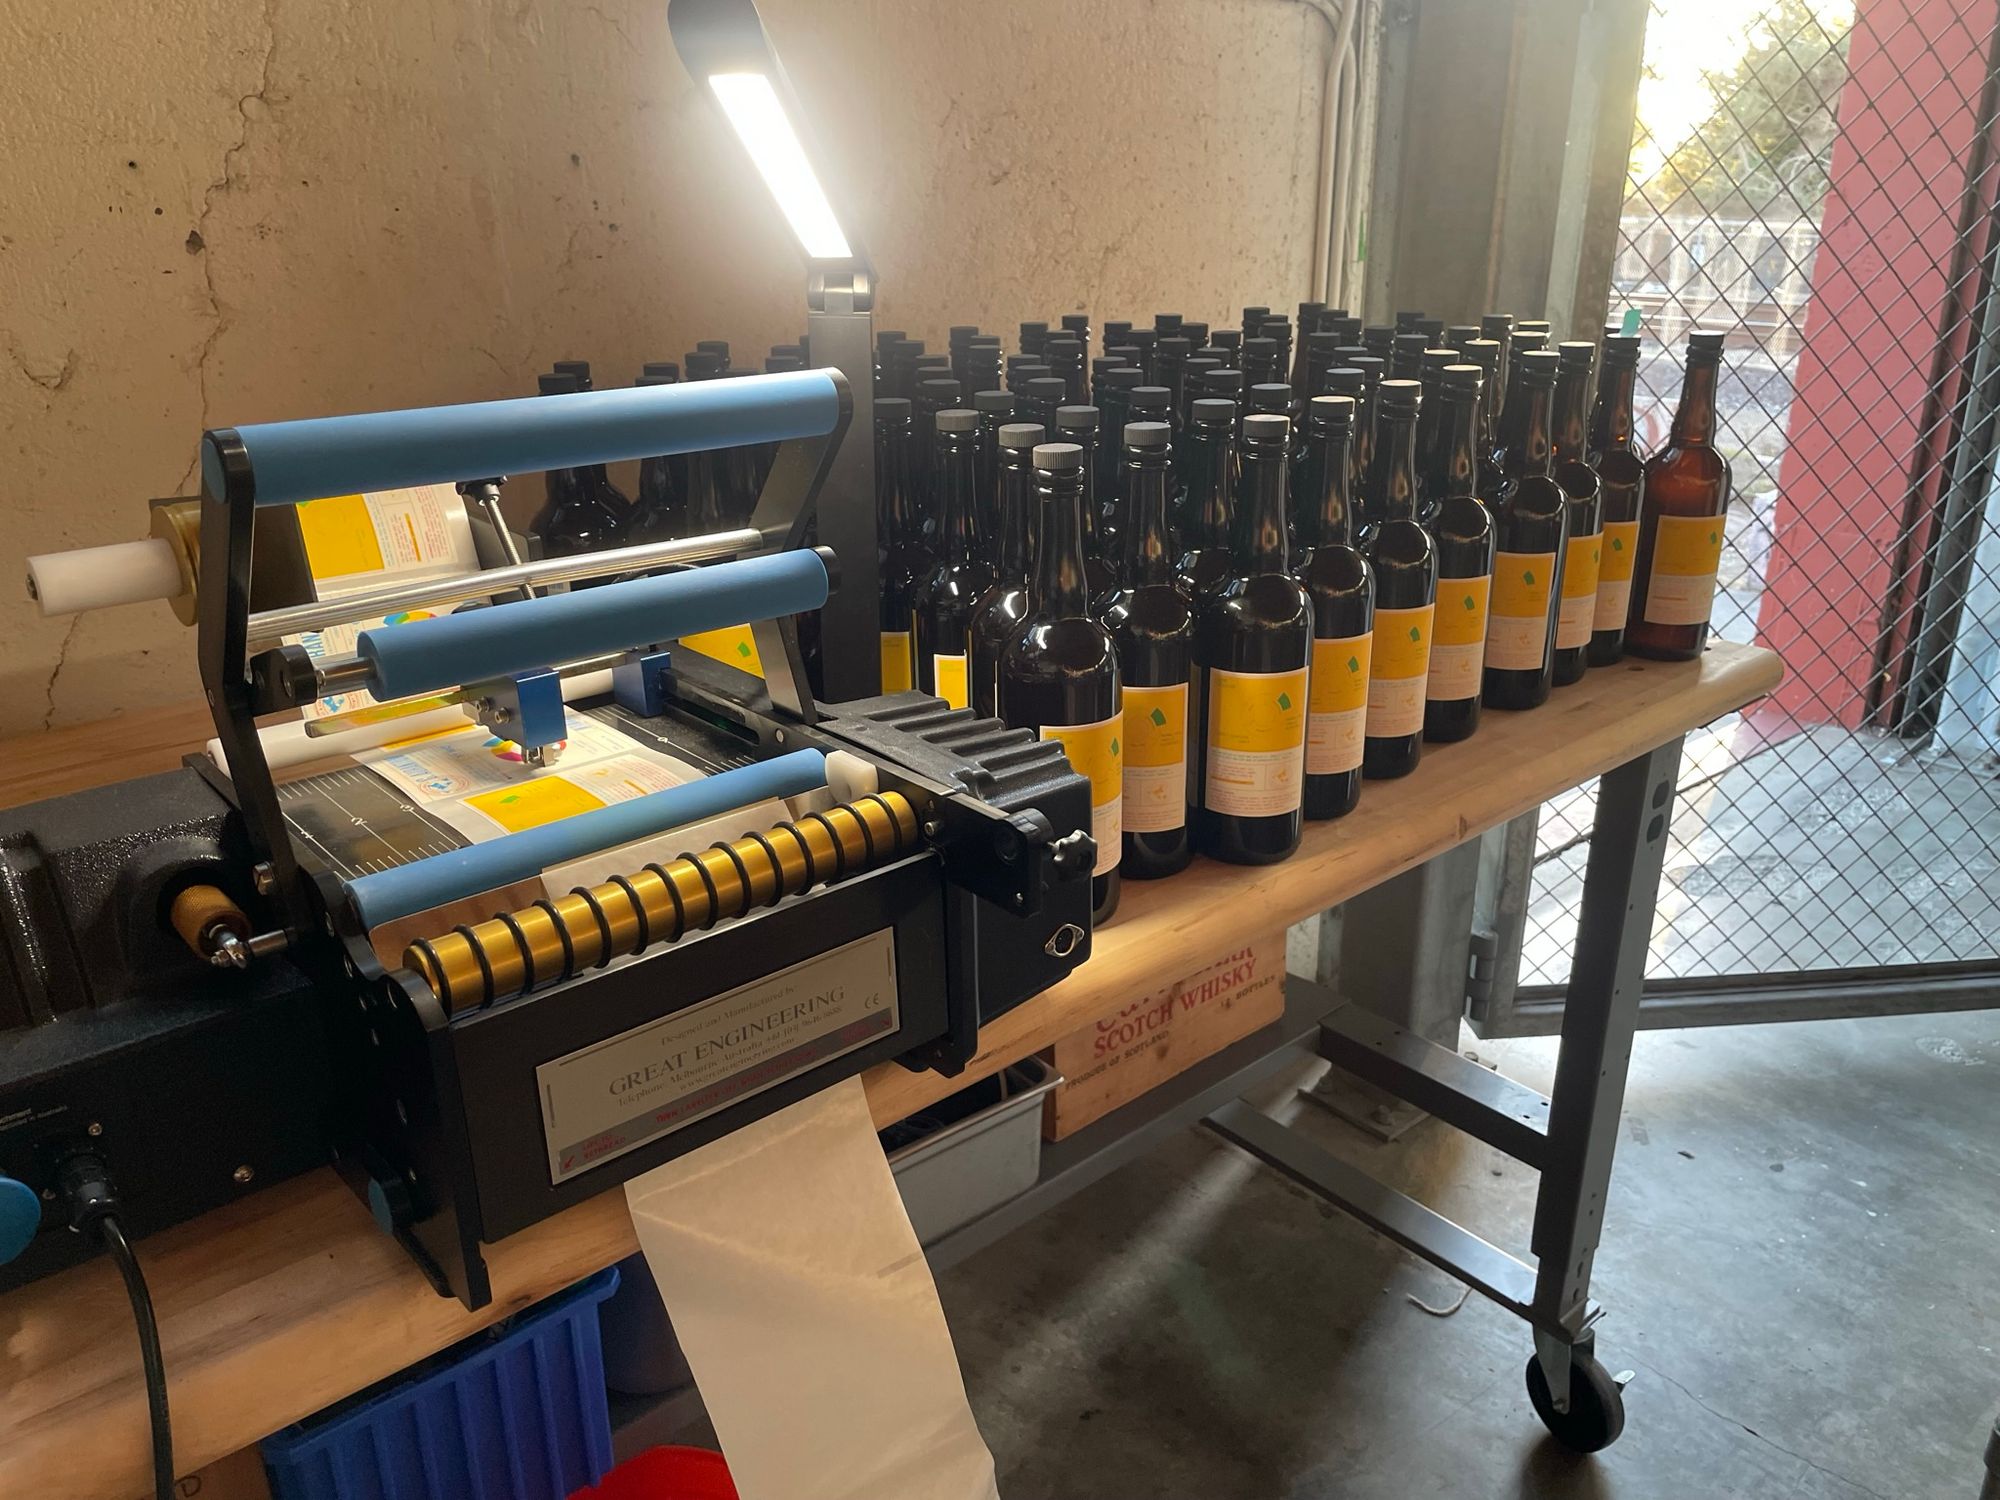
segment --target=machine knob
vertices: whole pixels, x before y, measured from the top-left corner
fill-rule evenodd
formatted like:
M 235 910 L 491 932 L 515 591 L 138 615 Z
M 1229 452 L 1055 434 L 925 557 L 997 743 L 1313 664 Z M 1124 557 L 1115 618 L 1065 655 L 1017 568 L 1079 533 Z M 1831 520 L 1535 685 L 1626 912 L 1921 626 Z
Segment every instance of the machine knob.
M 42 1205 L 35 1191 L 25 1183 L 9 1177 L 0 1177 L 0 1265 L 12 1261 L 28 1247 L 39 1230 L 42 1213 Z

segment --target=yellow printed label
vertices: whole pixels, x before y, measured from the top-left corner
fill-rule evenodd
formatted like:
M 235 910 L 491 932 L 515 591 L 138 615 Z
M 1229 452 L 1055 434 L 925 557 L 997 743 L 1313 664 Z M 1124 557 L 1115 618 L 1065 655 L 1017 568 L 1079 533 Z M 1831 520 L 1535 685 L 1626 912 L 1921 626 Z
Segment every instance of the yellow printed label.
M 1315 639 L 1310 694 L 1306 764 L 1307 775 L 1332 775 L 1352 770 L 1362 762 L 1373 637 L 1369 635 Z
M 761 661 L 750 629 L 746 624 L 682 637 L 680 643 L 684 647 L 757 676 L 763 676 Z
M 1061 743 L 1072 769 L 1090 779 L 1092 801 L 1092 832 L 1097 848 L 1093 875 L 1104 875 L 1117 866 L 1121 849 L 1124 715 L 1122 711 L 1092 724 L 1069 726 L 1041 726 L 1040 738 Z
M 1674 625 L 1706 623 L 1710 617 L 1724 534 L 1724 517 L 1661 516 L 1658 520 L 1644 612 L 1648 623 Z
M 1540 553 L 1498 552 L 1493 577 L 1485 666 L 1505 670 L 1540 670 L 1546 658 L 1549 639 L 1549 615 L 1557 556 L 1553 551 Z
M 309 501 L 296 506 L 298 524 L 310 571 L 316 579 L 376 571 L 385 567 L 385 559 L 365 495 L 353 494 Z
M 1367 736 L 1390 737 L 1418 733 L 1422 728 L 1433 633 L 1434 605 L 1418 608 L 1376 609 L 1373 636 L 1374 644 L 1365 729 Z
M 1491 584 L 1490 574 L 1471 578 L 1440 578 L 1434 621 L 1434 637 L 1426 688 L 1426 700 L 1448 702 L 1477 697 L 1481 690 Z
M 608 804 L 563 776 L 547 776 L 465 798 L 465 804 L 483 814 L 508 832 L 517 832 L 562 820 L 580 813 L 597 810 Z
M 1587 644 L 1593 630 L 1602 546 L 1601 535 L 1594 533 L 1571 538 L 1567 544 L 1556 640 L 1558 648 L 1573 649 Z
M 1124 829 L 1138 833 L 1171 831 L 1186 823 L 1186 731 L 1189 687 L 1184 683 L 1160 687 L 1125 686 L 1123 690 L 1124 743 L 1123 747 L 1122 816 Z
M 1227 815 L 1263 817 L 1287 814 L 1300 809 L 1310 673 L 1303 667 L 1286 673 L 1242 673 L 1212 668 L 1207 675 L 1207 747 L 1204 804 L 1208 810 Z
M 1592 627 L 1596 631 L 1619 631 L 1624 629 L 1629 605 L 1636 553 L 1639 523 L 1635 521 L 1611 521 L 1604 525 L 1598 589 Z
M 952 708 L 961 709 L 968 707 L 968 657 L 964 654 L 940 654 L 933 654 L 932 662 L 936 696 L 942 699 Z
M 914 685 L 912 651 L 912 636 L 910 632 L 885 632 L 880 633 L 881 669 L 882 690 L 885 694 L 910 690 Z

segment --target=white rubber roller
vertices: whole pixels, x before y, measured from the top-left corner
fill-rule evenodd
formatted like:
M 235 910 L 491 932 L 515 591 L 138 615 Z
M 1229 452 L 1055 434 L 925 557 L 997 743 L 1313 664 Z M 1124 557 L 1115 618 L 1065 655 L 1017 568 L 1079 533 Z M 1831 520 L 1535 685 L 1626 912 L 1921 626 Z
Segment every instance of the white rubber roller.
M 183 589 L 182 575 L 172 547 L 160 538 L 148 539 L 28 557 L 28 593 L 46 617 L 127 604 L 175 598 Z

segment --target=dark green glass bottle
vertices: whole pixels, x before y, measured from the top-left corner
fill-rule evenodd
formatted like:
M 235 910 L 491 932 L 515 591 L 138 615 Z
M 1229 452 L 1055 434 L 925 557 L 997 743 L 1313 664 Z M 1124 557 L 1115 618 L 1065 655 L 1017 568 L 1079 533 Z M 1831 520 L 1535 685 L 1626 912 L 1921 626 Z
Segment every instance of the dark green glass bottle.
M 1636 336 L 1610 335 L 1604 339 L 1604 353 L 1590 433 L 1591 459 L 1602 485 L 1603 537 L 1598 593 L 1589 658 L 1591 666 L 1613 665 L 1622 658 L 1645 486 L 1645 466 L 1634 450 L 1634 396 L 1640 341 Z
M 1598 474 L 1589 462 L 1588 413 L 1596 347 L 1588 341 L 1566 341 L 1558 346 L 1559 367 L 1552 412 L 1552 473 L 1569 498 L 1569 520 L 1552 673 L 1554 685 L 1571 685 L 1585 676 L 1594 628 L 1602 549 L 1603 495 Z
M 1488 507 L 1478 496 L 1479 472 L 1477 438 L 1484 375 L 1477 364 L 1450 364 L 1439 371 L 1433 388 L 1426 388 L 1425 404 L 1435 416 L 1435 442 L 1427 465 L 1420 475 L 1420 518 L 1431 533 L 1437 550 L 1439 577 L 1425 708 L 1425 739 L 1433 744 L 1470 738 L 1480 724 L 1483 666 L 1495 548 L 1494 526 Z
M 1513 386 L 1505 405 L 1501 465 L 1505 486 L 1494 508 L 1496 551 L 1482 695 L 1487 708 L 1526 710 L 1546 702 L 1551 688 L 1555 626 L 1562 568 L 1568 537 L 1568 498 L 1551 473 L 1550 410 L 1558 357 L 1553 351 L 1523 350 L 1513 356 Z
M 1361 540 L 1376 577 L 1376 600 L 1363 771 L 1372 780 L 1407 775 L 1420 762 L 1438 575 L 1435 543 L 1418 518 L 1415 432 L 1421 405 L 1421 388 L 1417 381 L 1389 379 L 1377 387 L 1377 443 L 1366 487 L 1372 518 Z
M 1374 602 L 1373 572 L 1355 543 L 1351 452 L 1354 403 L 1350 396 L 1327 395 L 1309 401 L 1304 463 L 1295 471 L 1306 492 L 1298 509 L 1302 552 L 1296 573 L 1312 600 L 1314 625 L 1303 804 L 1306 819 L 1334 819 L 1352 810 L 1360 796 Z
M 1193 420 L 1183 437 L 1182 471 L 1187 478 L 1183 506 L 1183 548 L 1178 567 L 1181 583 L 1195 600 L 1232 573 L 1238 462 L 1234 439 L 1236 404 L 1219 398 L 1201 398 L 1193 404 Z
M 1036 509 L 1032 452 L 1044 439 L 1044 430 L 1036 424 L 1008 423 L 999 432 L 997 560 L 995 578 L 975 605 L 968 630 L 971 707 L 982 716 L 997 717 L 999 669 L 1002 658 L 1024 626 L 1035 547 Z
M 976 474 L 978 446 L 978 414 L 968 409 L 952 409 L 936 414 L 933 463 L 933 498 L 941 549 L 939 558 L 914 600 L 917 688 L 961 709 L 970 706 L 969 633 L 972 611 L 993 579 L 990 564 L 975 553 Z

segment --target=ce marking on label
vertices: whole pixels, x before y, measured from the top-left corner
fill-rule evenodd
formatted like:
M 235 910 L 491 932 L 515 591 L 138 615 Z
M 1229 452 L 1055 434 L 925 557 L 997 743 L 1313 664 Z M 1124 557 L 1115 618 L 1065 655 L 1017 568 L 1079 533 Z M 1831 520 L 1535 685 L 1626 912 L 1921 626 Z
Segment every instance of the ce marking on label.
M 882 993 L 876 992 L 871 994 L 864 1003 L 864 1009 L 873 1011 L 882 1009 L 887 1003 L 886 998 Z

